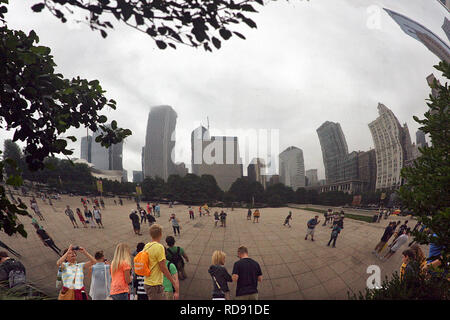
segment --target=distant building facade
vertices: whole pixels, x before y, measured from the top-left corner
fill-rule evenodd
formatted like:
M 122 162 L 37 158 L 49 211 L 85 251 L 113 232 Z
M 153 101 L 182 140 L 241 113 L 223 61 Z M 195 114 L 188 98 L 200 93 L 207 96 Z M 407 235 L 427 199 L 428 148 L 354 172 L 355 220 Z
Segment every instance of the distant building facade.
M 80 152 L 81 150 L 80 158 L 86 160 L 88 163 L 92 163 L 92 136 L 88 135 L 81 138 L 81 145 Z
M 322 155 L 325 169 L 325 177 L 327 184 L 344 180 L 342 166 L 348 154 L 348 147 L 340 124 L 328 121 L 325 121 L 317 130 L 317 132 L 322 151 Z
M 247 174 L 249 182 L 258 182 L 262 185 L 265 190 L 266 188 L 266 182 L 265 167 L 265 163 L 263 159 L 258 158 L 254 158 L 250 163 L 247 168 Z
M 287 186 L 291 187 L 295 191 L 301 187 L 305 187 L 305 171 L 304 164 L 303 151 L 299 148 L 292 146 L 288 148 L 279 154 L 279 172 L 280 182 Z
M 142 183 L 143 181 L 143 175 L 142 171 L 137 171 L 133 170 L 133 183 Z
M 397 188 L 402 185 L 402 180 L 400 176 L 400 172 L 406 162 L 412 155 L 412 148 L 410 136 L 406 124 L 402 127 L 393 112 L 384 105 L 379 102 L 378 107 L 379 117 L 368 125 L 374 142 L 377 167 L 377 172 L 376 189 L 386 189 Z
M 376 177 L 377 179 L 376 170 L 377 170 L 376 163 L 376 159 L 375 148 L 365 152 L 358 152 L 358 169 L 359 179 L 363 184 L 362 189 L 363 187 L 363 192 L 375 192 L 376 186 Z
M 145 144 L 144 151 L 144 159 L 143 172 L 146 177 L 160 177 L 166 181 L 171 174 L 176 174 L 176 169 L 172 157 L 175 145 L 175 131 L 177 114 L 171 106 L 164 105 L 152 107 L 149 113 L 148 118 Z
M 316 169 L 308 169 L 310 170 L 306 170 L 305 175 L 308 181 L 308 183 L 304 183 L 308 186 L 314 186 L 319 184 L 318 175 L 318 170 Z
M 237 137 L 210 136 L 208 130 L 201 126 L 193 131 L 191 135 L 192 165 L 193 174 L 200 176 L 206 174 L 214 176 L 218 185 L 223 191 L 227 191 L 235 181 L 243 176 L 243 168 L 240 156 L 239 146 Z
M 119 143 L 114 144 L 107 148 L 103 147 L 100 143 L 95 142 L 96 137 L 101 135 L 102 131 L 100 129 L 93 133 L 91 147 L 91 157 L 92 163 L 96 169 L 102 170 L 106 170 L 123 171 L 123 160 L 122 162 L 123 154 L 123 141 Z
M 423 147 L 428 146 L 428 145 L 426 141 L 425 133 L 419 129 L 419 130 L 416 131 L 416 143 L 417 147 Z

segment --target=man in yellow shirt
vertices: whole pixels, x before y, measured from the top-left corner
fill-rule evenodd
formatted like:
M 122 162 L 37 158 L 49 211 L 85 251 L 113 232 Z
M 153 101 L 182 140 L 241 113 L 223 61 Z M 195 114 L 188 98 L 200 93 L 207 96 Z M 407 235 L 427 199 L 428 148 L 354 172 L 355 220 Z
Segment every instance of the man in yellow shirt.
M 179 299 L 179 287 L 167 268 L 166 263 L 165 249 L 163 245 L 159 244 L 162 238 L 162 227 L 157 224 L 153 224 L 150 228 L 150 234 L 152 241 L 146 244 L 143 250 L 147 252 L 149 256 L 149 260 L 150 276 L 144 278 L 144 287 L 149 300 L 165 300 L 163 281 L 163 274 L 171 282 L 174 288 L 174 298 Z

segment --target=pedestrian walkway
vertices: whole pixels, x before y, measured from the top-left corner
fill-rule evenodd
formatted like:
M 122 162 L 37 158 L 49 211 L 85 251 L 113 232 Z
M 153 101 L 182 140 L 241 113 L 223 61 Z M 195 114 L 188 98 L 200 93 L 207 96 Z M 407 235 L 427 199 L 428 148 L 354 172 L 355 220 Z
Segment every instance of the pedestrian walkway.
M 183 228 L 176 245 L 183 247 L 189 255 L 189 262 L 184 266 L 188 278 L 180 282 L 180 299 L 202 300 L 211 298 L 212 284 L 208 269 L 211 264 L 211 256 L 214 250 L 223 250 L 227 255 L 225 267 L 231 272 L 239 246 L 244 245 L 248 248 L 250 256 L 260 264 L 263 274 L 263 282 L 258 286 L 260 299 L 347 299 L 347 290 L 358 292 L 364 289 L 369 275 L 366 271 L 369 265 L 379 265 L 382 271 L 381 279 L 399 269 L 401 262 L 401 255 L 396 255 L 386 262 L 381 262 L 371 254 L 390 218 L 376 225 L 349 219 L 345 219 L 345 227 L 339 235 L 337 248 L 326 247 L 330 237 L 330 228 L 317 225 L 313 241 L 305 241 L 306 222 L 315 216 L 314 212 L 291 208 L 261 208 L 261 217 L 258 224 L 247 220 L 247 209 L 226 210 L 227 214 L 226 228 L 214 227 L 214 216 L 196 216 L 194 221 L 189 219 L 188 206 L 177 205 L 170 209 L 165 204 L 161 204 L 161 217 L 156 219 L 157 223 L 163 226 L 163 238 L 174 233 L 168 215 L 175 213 Z M 70 243 L 85 247 L 89 252 L 104 251 L 105 258 L 112 260 L 116 245 L 121 242 L 127 243 L 130 248 L 135 248 L 137 243 L 149 241 L 148 223 L 141 224 L 141 236 L 135 235 L 130 224 L 129 212 L 137 207 L 134 201 L 124 200 L 124 206 L 115 205 L 112 198 L 105 198 L 106 209 L 102 210 L 102 219 L 105 229 L 82 228 L 74 229 L 63 212 L 67 204 L 73 209 L 82 208 L 78 197 L 63 196 L 61 200 L 53 200 L 54 210 L 40 199 L 36 200 L 46 220 L 41 223 L 62 250 L 67 248 Z M 17 236 L 10 237 L 0 233 L 0 240 L 21 253 L 23 263 L 27 270 L 27 279 L 51 296 L 56 297 L 58 292 L 55 286 L 57 270 L 55 253 L 43 245 L 31 224 L 31 219 L 20 217 L 28 234 L 27 240 Z M 292 211 L 291 228 L 283 227 L 283 220 Z M 234 297 L 236 284 L 230 284 L 231 298 Z M 85 286 L 89 291 L 90 279 L 85 279 Z M 222 208 L 209 208 L 213 212 Z

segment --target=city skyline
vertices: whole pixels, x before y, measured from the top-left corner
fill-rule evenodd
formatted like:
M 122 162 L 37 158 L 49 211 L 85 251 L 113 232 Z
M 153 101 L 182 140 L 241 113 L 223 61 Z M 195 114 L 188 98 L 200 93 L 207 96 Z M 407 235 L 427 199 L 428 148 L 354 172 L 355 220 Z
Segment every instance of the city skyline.
M 79 75 L 91 79 L 98 79 L 106 91 L 106 96 L 117 100 L 118 110 L 105 110 L 109 120 L 117 119 L 119 126 L 132 129 L 133 135 L 124 142 L 123 163 L 130 181 L 132 170 L 142 170 L 141 149 L 145 142 L 146 114 L 149 106 L 167 104 L 174 107 L 178 114 L 175 154 L 177 162 L 190 163 L 190 132 L 210 118 L 212 136 L 218 130 L 247 128 L 280 129 L 280 151 L 292 145 L 300 147 L 304 153 L 305 169 L 318 169 L 319 180 L 324 177 L 324 167 L 315 129 L 326 120 L 341 123 L 349 150 L 368 150 L 374 147 L 367 125 L 377 116 L 376 105 L 381 100 L 401 119 L 407 123 L 412 134 L 420 127 L 412 119 L 413 114 L 421 117 L 427 108 L 425 100 L 430 92 L 424 77 L 434 72 L 436 77 L 440 76 L 432 67 L 439 59 L 419 42 L 407 36 L 382 8 L 387 7 L 424 25 L 442 39 L 447 40 L 442 24 L 448 11 L 436 1 L 427 3 L 401 0 L 394 3 L 387 1 L 361 1 L 357 4 L 351 1 L 343 1 L 340 5 L 332 1 L 285 3 L 270 3 L 254 16 L 258 30 L 242 29 L 247 40 L 232 39 L 223 44 L 222 49 L 212 54 L 181 47 L 175 51 L 157 50 L 149 38 L 119 25 L 104 39 L 80 25 L 67 29 L 70 24 L 63 25 L 48 14 L 34 15 L 27 3 L 18 3 L 11 7 L 8 17 L 8 25 L 28 31 L 34 29 L 41 39 L 40 44 L 51 47 L 59 71 L 67 78 Z M 74 151 L 73 157 L 80 155 L 80 140 L 68 144 Z M 67 131 L 67 135 L 84 136 L 85 129 Z M 75 54 L 74 43 L 83 48 L 82 54 Z M 13 132 L 2 133 L 0 139 L 12 138 Z M 372 16 L 379 19 L 379 25 L 370 26 Z M 320 22 L 325 20 L 335 27 L 331 29 Z M 127 46 L 123 45 L 123 38 L 127 38 Z

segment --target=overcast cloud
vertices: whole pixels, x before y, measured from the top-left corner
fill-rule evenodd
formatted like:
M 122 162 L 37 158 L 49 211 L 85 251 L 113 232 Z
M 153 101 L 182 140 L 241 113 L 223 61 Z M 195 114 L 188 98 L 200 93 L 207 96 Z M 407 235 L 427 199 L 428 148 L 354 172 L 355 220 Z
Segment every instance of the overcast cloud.
M 319 178 L 325 178 L 321 150 L 316 130 L 324 121 L 340 122 L 350 150 L 368 150 L 374 146 L 368 126 L 378 115 L 376 106 L 380 101 L 393 111 L 401 123 L 407 122 L 413 142 L 418 125 L 412 119 L 413 115 L 422 116 L 427 108 L 425 101 L 429 93 L 425 77 L 433 72 L 438 76 L 433 67 L 439 60 L 419 42 L 406 35 L 382 8 L 386 7 L 418 21 L 446 41 L 446 37 L 441 28 L 444 18 L 449 13 L 437 1 L 415 0 L 354 1 L 316 0 L 306 1 L 292 0 L 271 2 L 253 16 L 257 29 L 241 28 L 247 39 L 242 40 L 235 37 L 223 43 L 219 51 L 207 53 L 202 50 L 179 46 L 177 50 L 158 50 L 151 39 L 144 34 L 117 23 L 106 39 L 84 25 L 63 24 L 47 12 L 36 14 L 30 8 L 33 1 L 12 1 L 7 18 L 9 27 L 27 32 L 34 29 L 39 36 L 41 44 L 50 47 L 59 71 L 67 78 L 78 76 L 89 79 L 99 79 L 109 98 L 117 100 L 118 110 L 104 112 L 110 120 L 117 119 L 120 126 L 131 129 L 134 133 L 124 143 L 123 162 L 131 180 L 131 170 L 141 170 L 141 148 L 144 144 L 148 113 L 153 105 L 170 104 L 178 114 L 176 133 L 176 160 L 190 164 L 190 132 L 201 123 L 206 126 L 206 116 L 210 121 L 211 133 L 233 129 L 279 129 L 280 139 L 279 152 L 292 145 L 303 149 L 306 169 L 318 168 Z M 68 145 L 74 149 L 74 157 L 80 157 L 80 147 L 78 141 Z M 0 130 L 0 144 L 6 138 L 11 138 L 13 133 Z M 70 131 L 79 137 L 87 133 L 84 129 Z

